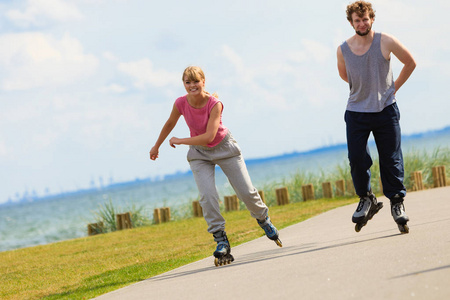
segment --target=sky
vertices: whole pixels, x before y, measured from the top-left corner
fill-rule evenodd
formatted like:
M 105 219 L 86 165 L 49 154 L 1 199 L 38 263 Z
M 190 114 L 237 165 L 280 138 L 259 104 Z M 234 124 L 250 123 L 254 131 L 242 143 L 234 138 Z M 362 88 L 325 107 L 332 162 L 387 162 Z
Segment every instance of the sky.
M 345 124 L 343 119 L 349 88 L 338 76 L 336 61 L 336 47 L 355 33 L 346 19 L 345 8 L 349 1 L 325 0 L 321 2 L 290 0 L 271 1 L 261 0 L 235 1 L 193 0 L 189 1 L 117 0 L 1 0 L 0 5 L 0 203 L 32 195 L 40 196 L 144 178 L 155 178 L 190 169 L 186 159 L 187 146 L 169 147 L 168 140 L 161 146 L 159 160 L 150 161 L 149 152 L 170 112 L 176 98 L 186 93 L 181 80 L 182 71 L 189 65 L 201 66 L 206 74 L 206 90 L 218 93 L 224 105 L 223 121 L 236 138 L 246 159 L 260 158 L 345 143 Z M 394 35 L 410 50 L 417 62 L 416 70 L 397 94 L 403 135 L 444 128 L 450 124 L 449 112 L 450 38 L 448 34 L 450 2 L 446 0 L 427 1 L 409 0 L 372 0 L 376 13 L 373 30 Z M 170 136 L 187 137 L 189 132 L 182 118 Z M 399 74 L 402 65 L 393 57 L 394 77 Z

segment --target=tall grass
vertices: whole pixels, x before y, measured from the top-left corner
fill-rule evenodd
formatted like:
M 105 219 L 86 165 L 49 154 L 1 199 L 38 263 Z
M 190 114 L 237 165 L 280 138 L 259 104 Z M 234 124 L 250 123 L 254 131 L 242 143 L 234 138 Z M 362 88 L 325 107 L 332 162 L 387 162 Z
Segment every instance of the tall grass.
M 335 193 L 335 182 L 338 180 L 343 180 L 347 183 L 346 190 L 346 196 L 351 196 L 355 195 L 354 189 L 350 172 L 350 168 L 348 162 L 343 162 L 335 166 L 335 168 L 328 172 L 321 170 L 317 172 L 298 172 L 289 177 L 286 177 L 279 181 L 264 184 L 261 188 L 265 193 L 266 201 L 269 206 L 276 205 L 276 198 L 275 189 L 281 187 L 287 187 L 289 192 L 291 202 L 299 202 L 304 201 L 302 194 L 302 186 L 306 184 L 312 184 L 314 188 L 316 198 L 323 198 L 323 192 L 322 183 L 327 182 L 331 182 Z M 404 156 L 404 162 L 405 174 L 404 183 L 408 191 L 412 189 L 411 173 L 415 171 L 421 171 L 422 173 L 425 188 L 433 188 L 432 167 L 444 165 L 446 168 L 447 179 L 449 177 L 450 171 L 450 147 L 438 147 L 431 152 L 415 150 L 408 151 Z M 382 189 L 380 177 L 379 159 L 375 156 L 373 160 L 373 164 L 371 168 L 371 183 L 372 189 L 375 193 L 382 194 Z
M 425 188 L 429 188 L 433 187 L 432 168 L 436 166 L 445 166 L 446 170 L 446 175 L 448 179 L 450 172 L 450 147 L 436 147 L 431 153 L 424 151 L 412 151 L 407 153 L 404 158 L 405 164 L 405 170 L 408 170 L 405 173 L 405 184 L 407 188 L 411 188 L 412 186 L 411 178 L 410 174 L 414 171 L 421 171 Z
M 97 221 L 103 223 L 102 233 L 113 232 L 117 230 L 116 217 L 117 213 L 130 212 L 131 214 L 131 222 L 133 227 L 137 227 L 150 225 L 151 223 L 150 219 L 144 213 L 144 206 L 137 206 L 133 203 L 124 208 L 114 205 L 110 198 L 109 201 L 99 206 L 98 210 L 93 213 Z
M 282 187 L 287 187 L 290 198 L 290 202 L 295 203 L 304 201 L 302 193 L 302 186 L 308 184 L 312 184 L 314 188 L 316 198 L 323 198 L 323 192 L 322 183 L 327 182 L 331 182 L 334 194 L 336 193 L 335 182 L 343 179 L 346 183 L 346 196 L 350 197 L 355 195 L 348 162 L 345 161 L 335 166 L 331 171 L 318 170 L 317 172 L 301 172 L 301 171 L 276 181 L 267 182 L 257 188 L 264 191 L 266 203 L 269 207 L 276 205 L 276 189 Z M 442 165 L 446 166 L 447 177 L 449 177 L 450 167 L 450 147 L 439 147 L 430 152 L 415 150 L 411 150 L 404 154 L 404 160 L 405 174 L 404 183 L 408 191 L 411 190 L 413 185 L 410 174 L 415 171 L 421 171 L 423 178 L 425 188 L 433 188 L 432 167 Z M 115 219 L 115 214 L 119 212 L 130 211 L 132 214 L 133 227 L 145 226 L 152 223 L 151 216 L 144 213 L 144 207 L 136 207 L 133 205 L 124 210 L 113 206 L 111 199 L 108 203 L 104 203 L 95 214 L 97 215 L 99 220 L 105 223 L 106 232 L 111 232 L 116 230 Z M 198 199 L 191 199 L 186 202 L 176 207 L 171 208 L 171 216 L 172 220 L 181 220 L 189 218 L 193 215 L 192 201 Z M 376 155 L 373 160 L 373 164 L 371 168 L 371 182 L 372 190 L 378 194 L 382 194 L 382 189 L 380 177 L 379 160 Z M 226 191 L 229 195 L 234 194 L 234 192 L 231 188 Z M 245 210 L 245 205 L 240 200 L 240 208 Z M 221 208 L 224 209 L 224 204 L 221 202 Z

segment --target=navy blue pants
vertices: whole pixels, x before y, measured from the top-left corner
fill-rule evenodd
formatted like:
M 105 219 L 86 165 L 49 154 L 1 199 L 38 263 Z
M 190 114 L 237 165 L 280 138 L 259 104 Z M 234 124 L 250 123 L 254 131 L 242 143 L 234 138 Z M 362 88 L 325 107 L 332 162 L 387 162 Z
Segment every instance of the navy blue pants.
M 364 113 L 348 111 L 345 112 L 345 119 L 347 131 L 347 136 L 348 156 L 350 164 L 352 178 L 357 195 L 361 197 L 367 195 L 367 192 L 371 190 L 370 180 L 371 176 L 370 168 L 373 164 L 368 145 L 368 139 L 371 132 L 373 133 L 379 157 L 380 173 L 384 196 L 391 199 L 397 194 L 403 197 L 406 195 L 406 189 L 403 183 L 404 177 L 404 168 L 401 144 L 400 113 L 396 103 L 388 106 L 382 111 L 378 113 Z

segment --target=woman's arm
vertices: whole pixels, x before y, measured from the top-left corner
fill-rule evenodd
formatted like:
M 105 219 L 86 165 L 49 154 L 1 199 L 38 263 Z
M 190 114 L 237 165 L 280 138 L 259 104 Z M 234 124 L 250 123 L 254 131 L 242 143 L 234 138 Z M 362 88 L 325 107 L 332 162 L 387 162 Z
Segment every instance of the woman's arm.
M 159 148 L 164 141 L 173 129 L 177 123 L 181 115 L 177 108 L 175 104 L 174 103 L 172 111 L 168 119 L 164 125 L 156 142 L 154 146 L 151 148 L 150 153 L 150 159 L 155 161 L 157 157 L 158 159 L 159 152 Z
M 193 137 L 185 138 L 181 138 L 172 137 L 169 142 L 171 146 L 175 148 L 175 145 L 181 145 L 179 144 L 190 145 L 198 145 L 205 146 L 210 143 L 215 139 L 220 123 L 220 118 L 222 110 L 222 103 L 218 102 L 211 111 L 206 130 L 206 132 L 200 135 Z

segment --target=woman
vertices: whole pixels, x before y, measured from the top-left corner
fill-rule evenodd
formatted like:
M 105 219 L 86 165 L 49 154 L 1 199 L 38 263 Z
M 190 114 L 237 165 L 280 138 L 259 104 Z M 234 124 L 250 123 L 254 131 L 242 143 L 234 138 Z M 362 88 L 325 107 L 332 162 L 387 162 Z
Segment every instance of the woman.
M 178 122 L 182 114 L 190 130 L 190 138 L 181 138 L 173 137 L 168 141 L 174 149 L 177 145 L 190 145 L 187 157 L 200 193 L 200 204 L 202 208 L 204 217 L 208 225 L 208 232 L 212 233 L 218 245 L 214 253 L 216 266 L 229 263 L 235 259 L 230 253 L 231 249 L 225 231 L 225 221 L 220 212 L 219 199 L 214 180 L 215 165 L 219 165 L 228 179 L 240 200 L 244 202 L 253 217 L 257 219 L 258 224 L 263 228 L 269 239 L 273 240 L 281 247 L 281 242 L 278 238 L 278 232 L 271 222 L 268 213 L 268 208 L 261 199 L 257 189 L 252 185 L 240 148 L 229 131 L 222 123 L 223 104 L 215 97 L 205 91 L 205 75 L 200 67 L 192 66 L 185 69 L 182 78 L 187 95 L 180 97 L 175 101 L 171 114 L 162 129 L 158 139 L 150 151 L 150 160 L 158 158 L 159 148 Z

